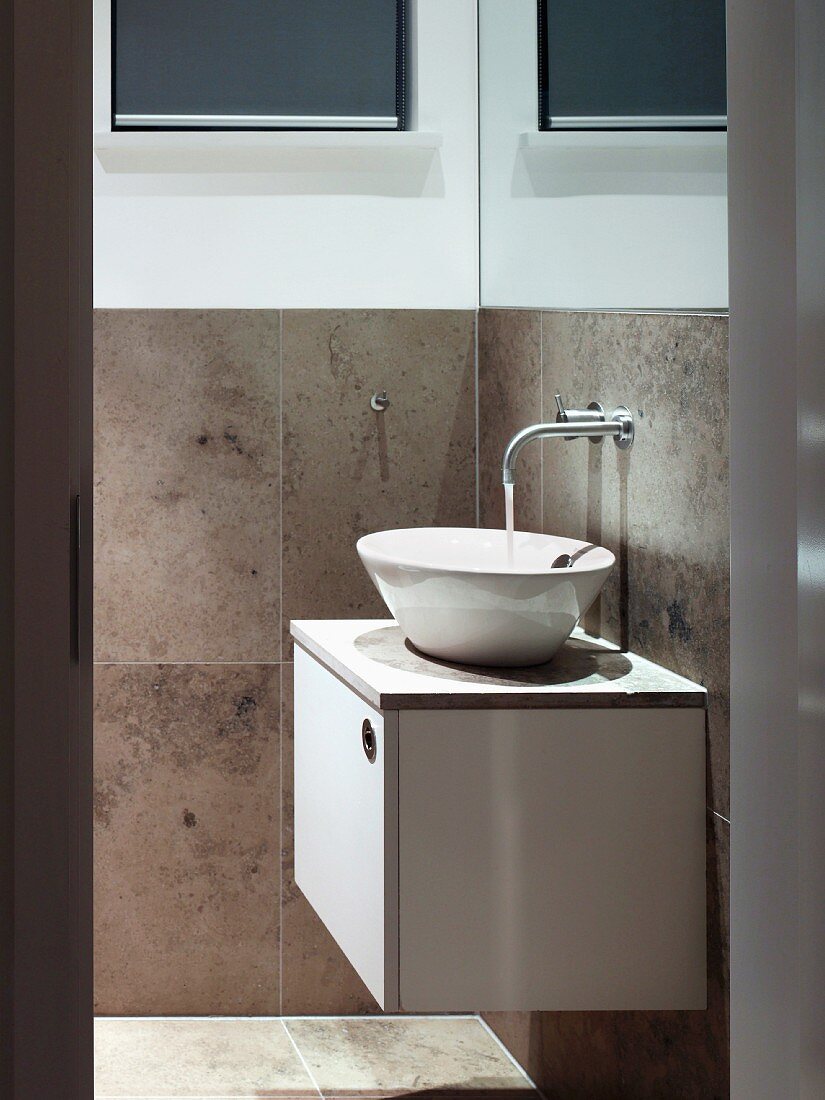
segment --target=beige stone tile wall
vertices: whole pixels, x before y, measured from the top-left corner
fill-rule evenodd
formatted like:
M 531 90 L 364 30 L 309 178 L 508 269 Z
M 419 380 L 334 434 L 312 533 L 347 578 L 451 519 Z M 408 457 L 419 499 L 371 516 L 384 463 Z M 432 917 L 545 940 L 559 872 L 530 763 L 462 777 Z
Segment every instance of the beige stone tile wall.
M 352 549 L 359 534 L 386 526 L 476 523 L 495 527 L 503 520 L 499 468 L 504 445 L 515 429 L 553 414 L 556 388 L 570 405 L 596 399 L 633 408 L 638 435 L 632 452 L 555 440 L 522 452 L 517 471 L 517 525 L 587 537 L 613 548 L 619 566 L 586 625 L 704 684 L 710 690 L 708 838 L 709 1006 L 707 1013 L 495 1014 L 490 1022 L 549 1095 L 706 1098 L 727 1095 L 728 609 L 727 324 L 722 317 L 492 310 L 469 311 L 140 311 L 99 311 L 96 320 L 96 1002 L 100 1014 L 362 1014 L 378 1007 L 293 883 L 290 618 L 385 614 Z M 371 392 L 387 388 L 392 405 L 385 415 L 369 410 Z M 477 471 L 475 401 L 479 406 Z
M 294 884 L 292 855 L 290 618 L 385 614 L 353 548 L 357 536 L 382 527 L 475 522 L 475 314 L 471 311 L 102 310 L 96 313 L 95 367 L 96 711 L 95 731 L 96 1007 L 100 1014 L 350 1013 L 376 1011 L 376 1004 Z M 379 415 L 368 407 L 372 392 L 388 389 L 391 409 Z
M 479 481 L 480 526 L 493 528 L 505 526 L 501 471 L 504 450 L 511 437 L 521 428 L 540 421 L 542 417 L 541 338 L 541 315 L 537 310 L 481 310 L 478 322 Z M 541 447 L 531 446 L 522 451 L 518 461 L 518 529 L 530 531 L 542 531 Z
M 106 661 L 276 661 L 280 659 L 280 371 L 280 314 L 276 311 L 100 310 L 95 315 L 95 659 Z
M 586 627 L 707 686 L 709 694 L 708 758 L 708 881 L 709 1005 L 706 1013 L 590 1013 L 492 1014 L 489 1021 L 549 1096 L 672 1097 L 704 1099 L 727 1096 L 728 1084 L 729 616 L 728 335 L 726 316 L 482 310 L 479 317 L 480 455 L 491 445 L 491 463 L 514 424 L 527 424 L 539 393 L 542 419 L 555 419 L 554 392 L 561 391 L 569 408 L 600 400 L 609 414 L 618 403 L 630 407 L 636 420 L 636 444 L 622 453 L 610 443 L 548 441 L 522 453 L 516 472 L 516 525 L 600 542 L 615 552 L 618 564 L 600 600 L 587 616 Z M 501 490 L 496 477 L 480 476 L 480 524 L 501 523 Z M 537 524 L 536 481 L 541 485 Z
M 290 619 L 381 616 L 387 611 L 354 551 L 355 540 L 367 531 L 426 524 L 475 526 L 475 316 L 469 311 L 284 311 L 283 328 L 283 551 L 284 653 L 292 651 L 288 630 Z M 371 394 L 386 390 L 392 405 L 383 413 L 368 408 Z
M 279 941 L 279 750 L 278 737 L 280 674 L 278 665 L 134 664 L 101 664 L 96 667 L 95 750 L 95 986 L 98 1011 L 114 1014 L 270 1014 L 278 1011 Z

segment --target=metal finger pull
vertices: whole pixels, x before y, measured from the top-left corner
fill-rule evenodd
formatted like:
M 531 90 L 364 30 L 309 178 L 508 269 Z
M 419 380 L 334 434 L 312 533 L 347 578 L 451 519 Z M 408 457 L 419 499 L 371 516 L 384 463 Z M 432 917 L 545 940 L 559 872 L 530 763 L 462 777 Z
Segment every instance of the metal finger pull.
M 369 719 L 364 719 L 362 726 L 361 736 L 362 738 L 362 744 L 366 757 L 370 763 L 374 763 L 377 756 L 377 738 L 373 727 Z

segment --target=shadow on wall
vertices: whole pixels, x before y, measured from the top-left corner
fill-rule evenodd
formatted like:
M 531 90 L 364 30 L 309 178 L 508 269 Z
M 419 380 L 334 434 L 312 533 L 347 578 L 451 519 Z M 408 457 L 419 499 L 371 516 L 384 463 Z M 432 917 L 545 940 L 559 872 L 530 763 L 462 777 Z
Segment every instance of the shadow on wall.
M 434 148 L 309 148 L 187 148 L 165 147 L 160 143 L 138 147 L 117 140 L 122 137 L 134 140 L 135 135 L 117 135 L 108 138 L 112 145 L 95 149 L 100 169 L 106 176 L 106 193 L 123 196 L 196 197 L 271 195 L 320 196 L 378 196 L 390 198 L 443 198 L 446 190 L 441 152 Z
M 592 195 L 628 195 L 724 196 L 727 192 L 726 149 L 723 145 L 692 148 L 620 148 L 613 145 L 603 148 L 579 148 L 550 145 L 545 148 L 521 148 L 516 155 L 510 191 L 514 198 L 566 197 Z

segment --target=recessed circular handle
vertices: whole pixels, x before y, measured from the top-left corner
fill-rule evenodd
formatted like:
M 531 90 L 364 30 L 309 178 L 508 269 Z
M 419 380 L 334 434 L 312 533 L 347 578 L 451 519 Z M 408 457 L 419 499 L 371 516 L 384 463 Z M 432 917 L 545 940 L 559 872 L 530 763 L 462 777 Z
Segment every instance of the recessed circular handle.
M 362 743 L 366 757 L 370 763 L 374 763 L 377 755 L 377 740 L 375 732 L 369 718 L 363 721 L 361 734 L 362 738 Z

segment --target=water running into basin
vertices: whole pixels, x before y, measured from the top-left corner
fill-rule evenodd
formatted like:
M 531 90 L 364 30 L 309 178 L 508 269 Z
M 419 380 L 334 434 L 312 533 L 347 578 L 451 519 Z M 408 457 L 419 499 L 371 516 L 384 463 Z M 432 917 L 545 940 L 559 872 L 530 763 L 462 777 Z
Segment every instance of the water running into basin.
M 513 497 L 514 485 L 511 483 L 505 483 L 503 487 L 505 496 L 505 516 L 507 551 L 507 562 L 508 566 L 513 566 L 514 544 L 514 495 Z

